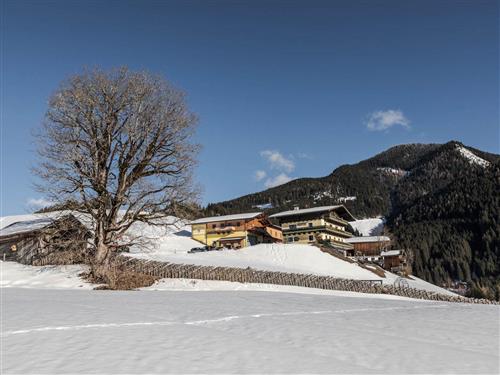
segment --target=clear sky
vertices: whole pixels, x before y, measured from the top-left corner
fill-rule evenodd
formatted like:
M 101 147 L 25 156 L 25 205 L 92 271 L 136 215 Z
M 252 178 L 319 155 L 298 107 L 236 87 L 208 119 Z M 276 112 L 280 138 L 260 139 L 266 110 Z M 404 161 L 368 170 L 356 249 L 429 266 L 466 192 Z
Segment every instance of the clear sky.
M 497 1 L 408 1 L 202 1 L 53 1 L 0 0 L 2 5 L 1 54 L 1 138 L 2 214 L 22 213 L 43 197 L 33 190 L 30 167 L 35 161 L 31 134 L 42 122 L 48 98 L 62 80 L 86 67 L 98 66 L 108 68 L 124 65 L 161 74 L 186 92 L 190 108 L 200 117 L 197 142 L 203 145 L 196 177 L 204 189 L 203 203 L 219 201 L 258 191 L 291 178 L 327 175 L 337 166 L 362 160 L 393 145 L 405 143 L 442 143 L 453 139 L 489 152 L 499 153 L 499 14 Z

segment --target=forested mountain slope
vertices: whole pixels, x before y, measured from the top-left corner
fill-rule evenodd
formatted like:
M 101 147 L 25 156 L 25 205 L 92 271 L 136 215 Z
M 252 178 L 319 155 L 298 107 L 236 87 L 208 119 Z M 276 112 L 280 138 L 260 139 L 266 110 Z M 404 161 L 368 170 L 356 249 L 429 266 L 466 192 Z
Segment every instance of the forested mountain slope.
M 393 194 L 393 209 L 387 223 L 396 240 L 396 246 L 413 250 L 414 255 L 413 270 L 416 275 L 439 285 L 458 280 L 470 282 L 474 295 L 500 299 L 500 162 L 497 157 L 474 150 L 473 154 L 488 162 L 465 157 L 461 153 L 460 145 L 448 144 L 426 158 L 409 176 L 399 182 Z
M 250 211 L 254 211 L 263 205 L 272 206 L 265 211 L 270 213 L 292 208 L 295 204 L 304 207 L 344 203 L 357 218 L 382 215 L 388 218 L 387 229 L 395 239 L 395 246 L 411 249 L 414 254 L 413 268 L 416 275 L 438 284 L 445 284 L 455 280 L 468 281 L 473 287 L 473 293 L 500 299 L 500 156 L 468 147 L 458 142 L 453 141 L 445 144 L 413 144 L 396 146 L 371 158 L 352 165 L 340 166 L 327 176 L 319 178 L 303 178 L 257 193 L 207 206 L 206 213 L 211 215 Z
M 227 214 L 254 210 L 262 205 L 268 205 L 272 207 L 267 211 L 271 213 L 292 208 L 297 205 L 303 208 L 308 207 L 341 203 L 346 205 L 355 216 L 364 217 L 370 217 L 389 214 L 391 207 L 390 194 L 398 182 L 409 171 L 417 165 L 420 159 L 440 145 L 411 144 L 396 146 L 371 158 L 352 165 L 343 165 L 334 170 L 330 175 L 319 178 L 300 178 L 270 189 L 231 200 L 214 204 L 209 204 L 206 209 L 206 214 Z

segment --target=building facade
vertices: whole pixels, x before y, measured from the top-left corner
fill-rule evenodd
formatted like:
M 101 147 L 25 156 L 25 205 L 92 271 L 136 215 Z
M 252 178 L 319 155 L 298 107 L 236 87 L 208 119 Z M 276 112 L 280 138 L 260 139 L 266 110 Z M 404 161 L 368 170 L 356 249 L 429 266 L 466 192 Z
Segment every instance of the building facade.
M 346 239 L 346 243 L 347 242 L 353 245 L 354 249 L 354 256 L 362 256 L 369 257 L 380 256 L 380 254 L 383 250 L 387 250 L 391 245 L 391 241 L 389 237 L 385 236 L 365 236 L 361 237 L 354 237 Z
M 386 251 L 382 251 L 380 255 L 382 259 L 382 267 L 387 270 L 394 273 L 399 274 L 403 273 L 410 274 L 412 269 L 409 266 L 405 252 L 406 251 L 400 250 L 388 250 Z
M 349 211 L 342 205 L 335 206 L 326 206 L 302 209 L 296 209 L 278 213 L 270 216 L 270 218 L 278 221 L 282 229 L 284 242 L 289 243 L 312 243 L 325 241 L 340 249 L 353 249 L 353 246 L 344 240 L 352 237 L 352 234 L 346 231 L 348 225 L 348 221 L 354 221 L 355 219 Z
M 262 212 L 256 212 L 254 213 L 249 213 L 221 216 L 210 217 L 198 219 L 191 222 L 192 230 L 192 238 L 208 246 L 232 248 L 236 249 L 261 243 L 283 242 L 281 228 L 272 224 Z

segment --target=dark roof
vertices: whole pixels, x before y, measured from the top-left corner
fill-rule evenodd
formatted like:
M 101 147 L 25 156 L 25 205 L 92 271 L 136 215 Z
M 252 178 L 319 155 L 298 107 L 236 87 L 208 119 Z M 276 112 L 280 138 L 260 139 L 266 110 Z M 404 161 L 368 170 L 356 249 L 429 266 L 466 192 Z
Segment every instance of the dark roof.
M 348 221 L 352 221 L 357 220 L 347 209 L 344 205 L 335 205 L 333 206 L 323 206 L 301 209 L 297 209 L 285 211 L 274 214 L 269 217 L 272 218 L 277 218 L 294 216 L 315 213 L 320 214 L 328 212 L 334 211 L 338 213 L 342 212 L 342 216 Z

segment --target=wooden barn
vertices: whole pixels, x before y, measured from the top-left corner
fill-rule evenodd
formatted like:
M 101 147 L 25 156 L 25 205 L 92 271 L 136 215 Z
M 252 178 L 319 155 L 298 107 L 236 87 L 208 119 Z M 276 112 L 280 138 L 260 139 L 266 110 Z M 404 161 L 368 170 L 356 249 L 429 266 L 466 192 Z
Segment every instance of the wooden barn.
M 391 245 L 391 241 L 389 237 L 385 236 L 366 236 L 362 237 L 354 237 L 346 239 L 345 242 L 352 244 L 354 248 L 354 252 L 355 256 L 373 257 L 373 256 L 377 257 L 380 256 L 381 252 L 388 249 Z
M 54 258 L 51 263 L 57 264 L 57 257 L 64 257 L 64 263 L 77 263 L 81 262 L 87 250 L 87 240 L 90 236 L 90 233 L 84 225 L 72 215 L 69 214 L 58 218 L 50 217 L 42 217 L 31 220 L 16 222 L 1 229 L 0 232 L 0 260 L 16 261 L 25 264 L 38 264 L 48 257 Z
M 388 250 L 386 251 L 382 251 L 380 255 L 382 259 L 382 264 L 383 268 L 394 273 L 399 273 L 403 272 L 408 271 L 408 267 L 406 255 L 403 250 Z

